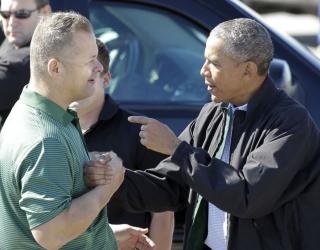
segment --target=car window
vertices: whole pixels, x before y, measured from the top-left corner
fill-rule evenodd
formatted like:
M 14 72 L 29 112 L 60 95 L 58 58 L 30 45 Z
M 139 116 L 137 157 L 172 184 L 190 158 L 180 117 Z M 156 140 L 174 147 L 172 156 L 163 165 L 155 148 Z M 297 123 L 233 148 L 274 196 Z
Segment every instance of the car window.
M 175 102 L 202 103 L 209 100 L 207 91 L 199 72 L 203 62 L 203 54 L 207 33 L 190 21 L 176 14 L 155 7 L 126 3 L 112 3 L 95 2 L 90 4 L 90 17 L 97 37 L 107 45 L 110 51 L 110 70 L 112 77 L 108 91 L 111 96 L 118 101 L 139 102 L 156 102 L 171 103 Z

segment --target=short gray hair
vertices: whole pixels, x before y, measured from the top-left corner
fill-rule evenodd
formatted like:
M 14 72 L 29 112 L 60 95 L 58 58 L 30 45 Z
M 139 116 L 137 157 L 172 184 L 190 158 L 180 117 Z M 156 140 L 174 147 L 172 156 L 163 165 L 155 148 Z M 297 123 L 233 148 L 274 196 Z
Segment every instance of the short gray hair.
M 251 19 L 245 18 L 238 18 L 232 20 L 226 21 L 218 25 L 211 31 L 210 36 L 213 37 L 222 39 L 224 43 L 224 52 L 234 58 L 240 61 L 253 61 L 257 66 L 259 75 L 264 75 L 268 72 L 271 60 L 273 59 L 274 50 L 272 41 L 268 32 L 262 25 L 255 21 Z
M 39 77 L 46 75 L 47 69 L 47 65 L 48 61 L 52 58 L 59 58 L 64 48 L 72 47 L 73 39 L 73 33 L 81 31 L 91 33 L 93 34 L 93 29 L 91 24 L 89 20 L 85 17 L 77 13 L 70 11 L 72 12 L 57 12 L 51 15 L 42 18 L 36 28 L 31 41 L 30 48 L 30 63 L 31 73 Z

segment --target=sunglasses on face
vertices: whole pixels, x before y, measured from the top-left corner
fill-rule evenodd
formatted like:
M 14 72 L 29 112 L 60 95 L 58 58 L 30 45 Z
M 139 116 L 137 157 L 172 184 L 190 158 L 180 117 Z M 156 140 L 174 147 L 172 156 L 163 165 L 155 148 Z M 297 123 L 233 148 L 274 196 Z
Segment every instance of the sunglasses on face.
M 30 17 L 32 13 L 33 12 L 41 8 L 38 7 L 37 8 L 32 10 L 22 9 L 14 11 L 4 11 L 0 10 L 0 15 L 5 19 L 9 19 L 12 14 L 18 19 L 26 19 Z

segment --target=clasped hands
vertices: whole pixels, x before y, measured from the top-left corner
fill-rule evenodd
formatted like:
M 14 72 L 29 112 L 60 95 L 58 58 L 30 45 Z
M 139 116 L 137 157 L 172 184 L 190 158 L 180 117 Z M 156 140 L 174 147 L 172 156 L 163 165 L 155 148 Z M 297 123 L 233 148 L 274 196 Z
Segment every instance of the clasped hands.
M 114 152 L 110 151 L 111 152 L 90 152 L 90 161 L 86 165 L 84 170 L 85 176 L 85 180 L 88 187 L 92 188 L 103 185 L 110 191 L 113 193 L 119 188 L 123 181 L 124 177 L 125 168 L 123 166 L 122 161 Z M 145 250 L 151 250 L 155 249 L 155 244 L 146 234 L 149 230 L 131 226 L 127 224 L 122 224 L 120 225 L 110 225 L 115 235 L 117 242 L 119 250 L 130 250 L 134 249 Z
M 122 160 L 113 152 L 91 152 L 90 155 L 91 161 L 85 169 L 85 179 L 88 187 L 94 187 L 98 185 L 111 185 L 115 188 L 115 192 L 119 188 L 123 180 L 125 170 L 122 164 Z M 166 125 L 160 122 L 155 119 L 142 116 L 130 116 L 128 119 L 129 122 L 134 123 L 141 124 L 141 129 L 139 135 L 141 144 L 150 149 L 157 152 L 171 156 L 181 142 L 170 128 Z
M 85 179 L 87 186 L 91 188 L 95 187 L 99 185 L 106 185 L 110 187 L 115 192 L 119 188 L 123 181 L 124 177 L 125 168 L 123 166 L 122 161 L 113 151 L 107 152 L 98 152 L 94 151 L 89 153 L 90 157 L 90 161 L 86 165 L 85 170 L 84 168 Z

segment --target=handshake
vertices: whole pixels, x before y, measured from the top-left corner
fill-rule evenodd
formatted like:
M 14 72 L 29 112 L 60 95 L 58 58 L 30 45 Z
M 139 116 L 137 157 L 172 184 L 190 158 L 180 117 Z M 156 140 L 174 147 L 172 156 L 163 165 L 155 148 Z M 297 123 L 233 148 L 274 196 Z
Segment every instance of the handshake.
M 122 161 L 114 152 L 110 151 L 111 152 L 90 152 L 90 161 L 86 165 L 84 169 L 85 179 L 86 183 L 89 188 L 93 188 L 99 186 L 105 186 L 108 190 L 108 192 L 112 192 L 112 194 L 119 188 L 123 181 L 124 177 L 125 168 L 123 166 Z
M 84 169 L 85 179 L 87 186 L 92 189 L 99 189 L 101 199 L 105 206 L 114 193 L 121 185 L 124 179 L 125 168 L 123 166 L 122 161 L 114 152 L 110 151 L 111 152 L 90 152 L 90 161 L 86 165 Z M 139 249 L 144 250 L 155 250 L 155 244 L 146 234 L 148 229 L 139 228 L 124 224 L 118 225 L 110 225 L 115 235 L 119 250 Z

